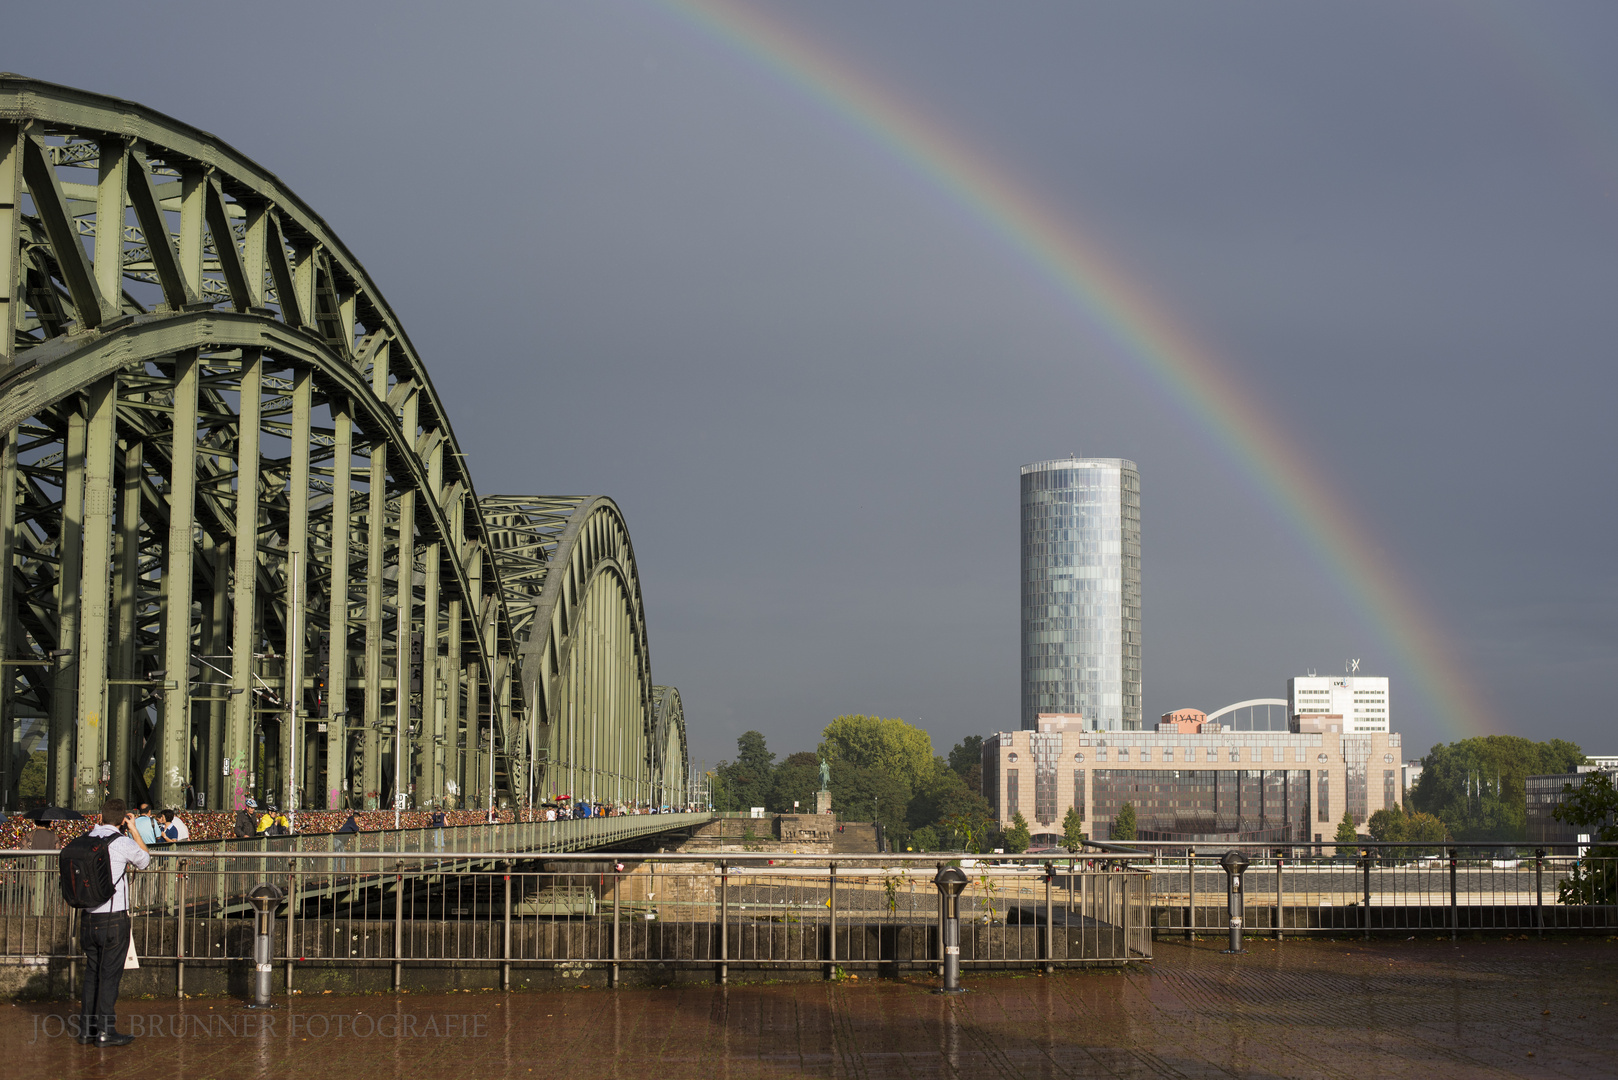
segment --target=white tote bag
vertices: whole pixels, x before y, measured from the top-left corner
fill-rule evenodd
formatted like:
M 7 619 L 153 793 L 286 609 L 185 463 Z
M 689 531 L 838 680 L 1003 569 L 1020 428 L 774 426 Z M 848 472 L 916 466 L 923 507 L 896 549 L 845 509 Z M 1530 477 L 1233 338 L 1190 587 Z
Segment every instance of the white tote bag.
M 124 964 L 124 970 L 138 969 L 140 966 L 138 955 L 133 940 L 133 932 L 131 931 L 128 948 Z

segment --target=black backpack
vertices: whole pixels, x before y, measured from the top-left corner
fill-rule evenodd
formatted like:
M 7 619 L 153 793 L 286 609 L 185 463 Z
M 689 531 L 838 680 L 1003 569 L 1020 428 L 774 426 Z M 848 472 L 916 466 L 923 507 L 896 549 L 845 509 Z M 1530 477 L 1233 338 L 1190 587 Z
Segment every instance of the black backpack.
M 84 909 L 96 908 L 112 900 L 115 890 L 110 857 L 110 845 L 118 836 L 93 836 L 86 834 L 66 844 L 59 854 L 60 885 L 64 899 L 72 907 Z

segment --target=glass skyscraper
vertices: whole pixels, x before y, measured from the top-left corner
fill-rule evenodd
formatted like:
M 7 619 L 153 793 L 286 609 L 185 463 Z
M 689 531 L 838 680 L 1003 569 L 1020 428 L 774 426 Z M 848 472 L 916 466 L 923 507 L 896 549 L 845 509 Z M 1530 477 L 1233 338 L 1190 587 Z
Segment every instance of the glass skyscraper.
M 1140 487 L 1137 466 L 1125 459 L 1075 458 L 1034 463 L 1021 468 L 1021 591 L 1022 728 L 1036 729 L 1038 713 L 1083 713 L 1086 728 L 1101 730 L 1138 730 L 1142 727 L 1141 666 Z

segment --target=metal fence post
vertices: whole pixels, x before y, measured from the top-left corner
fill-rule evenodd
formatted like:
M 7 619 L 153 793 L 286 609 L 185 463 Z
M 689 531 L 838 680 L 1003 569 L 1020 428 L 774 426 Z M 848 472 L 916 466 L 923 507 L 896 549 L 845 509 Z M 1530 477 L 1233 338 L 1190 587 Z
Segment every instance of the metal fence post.
M 396 886 L 395 895 L 393 989 L 397 992 L 400 988 L 402 981 L 403 935 L 403 871 L 404 865 L 402 861 L 396 863 Z
M 611 986 L 618 987 L 620 979 L 620 905 L 623 882 L 623 863 L 615 863 L 612 913 L 611 954 L 613 962 L 610 969 Z
M 836 898 L 837 872 L 837 865 L 833 860 L 829 865 L 829 885 L 828 908 L 829 912 L 828 931 L 828 955 L 829 963 L 827 973 L 827 978 L 835 978 L 835 962 L 837 958 L 836 941 L 836 922 L 837 902 Z
M 1280 940 L 1283 935 L 1284 909 L 1283 900 L 1283 875 L 1284 855 L 1276 854 L 1276 897 L 1274 931 L 1276 940 Z
M 1195 854 L 1193 848 L 1187 847 L 1186 852 L 1188 875 L 1188 906 L 1186 924 L 1186 938 L 1194 941 L 1195 917 L 1196 904 L 1195 899 L 1196 894 L 1194 862 Z
M 1543 848 L 1535 850 L 1536 906 L 1535 918 L 1538 937 L 1543 937 L 1544 931 L 1543 898 L 1543 863 L 1545 852 Z
M 184 987 L 186 946 L 186 874 L 187 860 L 181 858 L 178 862 L 177 877 L 177 934 L 176 945 L 177 967 L 177 996 L 184 998 Z
M 503 937 L 502 989 L 506 991 L 510 989 L 511 930 L 512 906 L 511 863 L 507 861 L 503 863 L 504 872 Z
M 293 988 L 294 958 L 296 951 L 296 915 L 298 888 L 297 860 L 293 858 L 289 860 L 292 871 L 289 877 L 288 911 L 287 916 L 287 954 L 285 962 L 285 991 L 290 996 Z M 294 851 L 299 840 L 293 839 L 291 846 Z
M 721 861 L 720 898 L 720 961 L 718 975 L 718 982 L 723 985 L 728 979 L 728 861 Z
M 1455 941 L 1461 933 L 1461 920 L 1459 920 L 1459 911 L 1455 901 L 1455 848 L 1450 847 L 1450 941 Z
M 1044 970 L 1048 975 L 1054 971 L 1054 915 L 1052 899 L 1052 885 L 1055 874 L 1053 863 L 1046 862 L 1045 867 L 1046 872 L 1045 883 L 1045 923 L 1046 929 L 1044 947 Z
M 1363 897 L 1362 916 L 1363 940 L 1370 940 L 1371 867 L 1371 856 L 1370 849 L 1361 849 L 1361 856 L 1363 879 Z

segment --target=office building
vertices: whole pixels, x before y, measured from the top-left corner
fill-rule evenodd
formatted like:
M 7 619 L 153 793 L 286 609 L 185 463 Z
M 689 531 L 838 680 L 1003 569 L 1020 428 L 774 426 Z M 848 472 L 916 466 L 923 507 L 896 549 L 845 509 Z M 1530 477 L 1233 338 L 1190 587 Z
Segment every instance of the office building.
M 1036 729 L 1039 713 L 1083 713 L 1091 730 L 1120 731 L 1141 729 L 1141 598 L 1139 473 L 1133 461 L 1106 458 L 1072 458 L 1034 463 L 1021 468 L 1021 727 L 1026 730 Z
M 1295 730 L 1303 722 L 1304 730 L 1316 729 L 1329 732 L 1336 730 L 1346 734 L 1390 732 L 1389 678 L 1352 675 L 1320 677 L 1312 675 L 1288 679 L 1289 714 Z
M 1239 840 L 1276 843 L 1331 842 L 1346 809 L 1362 831 L 1371 813 L 1400 803 L 1401 735 L 1393 733 L 1225 731 L 1210 723 L 1199 734 L 1054 730 L 998 732 L 985 737 L 982 753 L 982 790 L 1002 828 L 1020 811 L 1039 845 L 1058 843 L 1067 809 L 1076 806 L 1091 838 L 1106 841 L 1121 804 L 1131 802 L 1137 815 L 1137 838 L 1205 843 Z
M 1581 854 L 1596 833 L 1596 828 L 1588 825 L 1577 826 L 1556 820 L 1554 814 L 1555 808 L 1570 800 L 1565 790 L 1569 785 L 1576 791 L 1593 775 L 1607 773 L 1618 783 L 1618 757 L 1587 757 L 1587 763 L 1568 773 L 1529 775 L 1525 777 L 1527 843 L 1547 846 L 1559 854 Z

